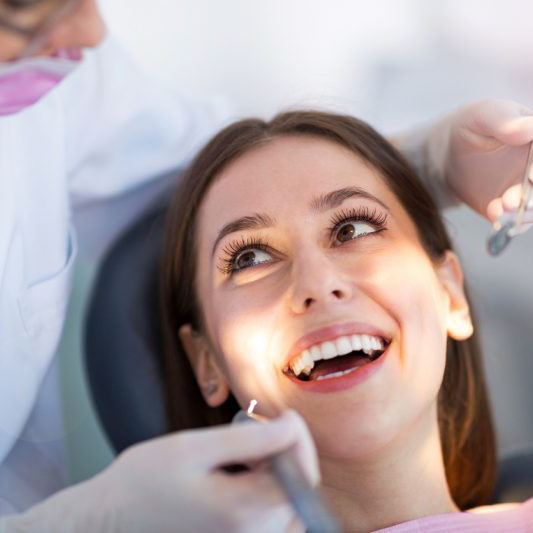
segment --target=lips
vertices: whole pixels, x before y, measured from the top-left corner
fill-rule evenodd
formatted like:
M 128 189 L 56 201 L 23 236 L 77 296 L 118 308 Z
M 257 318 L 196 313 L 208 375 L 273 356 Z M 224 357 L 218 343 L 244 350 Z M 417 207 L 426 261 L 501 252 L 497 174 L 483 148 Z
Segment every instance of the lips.
M 392 336 L 379 328 L 370 324 L 359 322 L 352 322 L 329 326 L 312 332 L 302 337 L 295 342 L 290 351 L 283 369 L 283 373 L 294 382 L 308 390 L 330 391 L 350 386 L 370 376 L 382 363 L 383 356 L 390 345 Z
M 349 366 L 343 370 L 338 370 L 334 372 L 327 371 L 327 375 L 320 374 L 314 379 L 307 381 L 298 378 L 291 372 L 284 371 L 284 374 L 293 384 L 307 392 L 316 392 L 321 393 L 338 392 L 353 387 L 366 381 L 378 371 L 387 359 L 391 349 L 389 344 L 385 350 L 374 360 L 366 359 L 368 360 L 350 361 L 347 359 L 341 362 Z
M 339 359 L 345 360 L 350 357 L 359 356 L 362 358 L 374 359 L 384 351 L 387 341 L 381 337 L 366 335 L 357 335 L 353 334 L 339 337 L 313 345 L 300 354 L 295 356 L 290 360 L 289 369 L 298 377 L 306 376 L 308 377 L 316 373 L 315 368 L 318 364 L 322 369 L 325 366 L 334 367 L 339 364 Z M 329 364 L 325 362 L 333 359 Z
M 348 323 L 336 324 L 315 330 L 299 338 L 292 346 L 281 368 L 288 367 L 292 359 L 300 354 L 314 345 L 333 340 L 343 336 L 364 335 L 381 338 L 390 343 L 392 335 L 377 327 L 369 323 L 357 322 L 350 322 Z

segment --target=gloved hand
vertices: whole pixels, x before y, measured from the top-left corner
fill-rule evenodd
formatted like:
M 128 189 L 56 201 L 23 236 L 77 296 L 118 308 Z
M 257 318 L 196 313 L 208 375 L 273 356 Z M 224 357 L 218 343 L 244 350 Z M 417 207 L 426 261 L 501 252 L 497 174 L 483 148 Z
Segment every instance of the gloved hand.
M 187 532 L 274 531 L 302 531 L 282 491 L 268 469 L 260 464 L 249 472 L 229 474 L 219 468 L 223 465 L 258 461 L 293 446 L 297 460 L 313 485 L 318 484 L 319 474 L 315 449 L 305 423 L 294 411 L 287 411 L 280 418 L 266 424 L 243 424 L 177 433 L 135 446 L 125 452 L 106 470 L 91 480 L 62 492 L 21 515 L 5 519 L 0 528 L 1 533 L 27 532 L 52 533 L 94 532 L 105 533 Z
M 443 180 L 446 185 L 456 198 L 493 222 L 517 211 L 520 199 L 521 183 L 527 159 L 529 144 L 533 139 L 533 111 L 513 101 L 499 100 L 485 100 L 466 106 L 445 117 L 429 129 L 425 142 L 425 164 L 429 179 Z M 528 210 L 524 218 L 524 222 L 533 222 L 533 210 Z

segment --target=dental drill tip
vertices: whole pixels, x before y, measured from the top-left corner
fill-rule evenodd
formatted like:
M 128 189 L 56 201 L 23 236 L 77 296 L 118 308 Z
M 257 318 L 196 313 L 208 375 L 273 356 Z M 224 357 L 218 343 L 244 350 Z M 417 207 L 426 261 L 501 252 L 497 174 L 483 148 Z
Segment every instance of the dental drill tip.
M 247 414 L 250 415 L 252 414 L 258 402 L 254 399 L 252 399 L 247 410 Z

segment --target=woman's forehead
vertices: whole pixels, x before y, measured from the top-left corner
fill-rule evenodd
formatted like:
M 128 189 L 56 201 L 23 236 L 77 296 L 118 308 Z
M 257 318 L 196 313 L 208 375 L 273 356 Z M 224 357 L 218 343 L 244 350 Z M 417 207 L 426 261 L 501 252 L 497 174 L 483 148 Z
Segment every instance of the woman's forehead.
M 305 209 L 316 196 L 347 187 L 357 187 L 370 193 L 386 202 L 392 195 L 378 171 L 372 167 L 350 150 L 335 142 L 310 136 L 288 136 L 275 139 L 250 151 L 231 163 L 215 180 L 206 194 L 200 210 L 200 222 L 216 220 L 218 224 L 223 225 L 229 220 L 256 212 L 283 212 L 287 210 Z

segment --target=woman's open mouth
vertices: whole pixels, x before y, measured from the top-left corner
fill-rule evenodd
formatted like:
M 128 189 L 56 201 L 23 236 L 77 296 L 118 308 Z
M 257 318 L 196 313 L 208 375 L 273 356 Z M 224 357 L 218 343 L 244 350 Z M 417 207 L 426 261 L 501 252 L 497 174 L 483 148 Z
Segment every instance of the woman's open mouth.
M 370 335 L 345 335 L 323 342 L 315 344 L 292 358 L 283 373 L 293 381 L 307 389 L 326 392 L 343 389 L 369 377 L 381 364 L 381 360 L 391 341 L 382 337 Z

